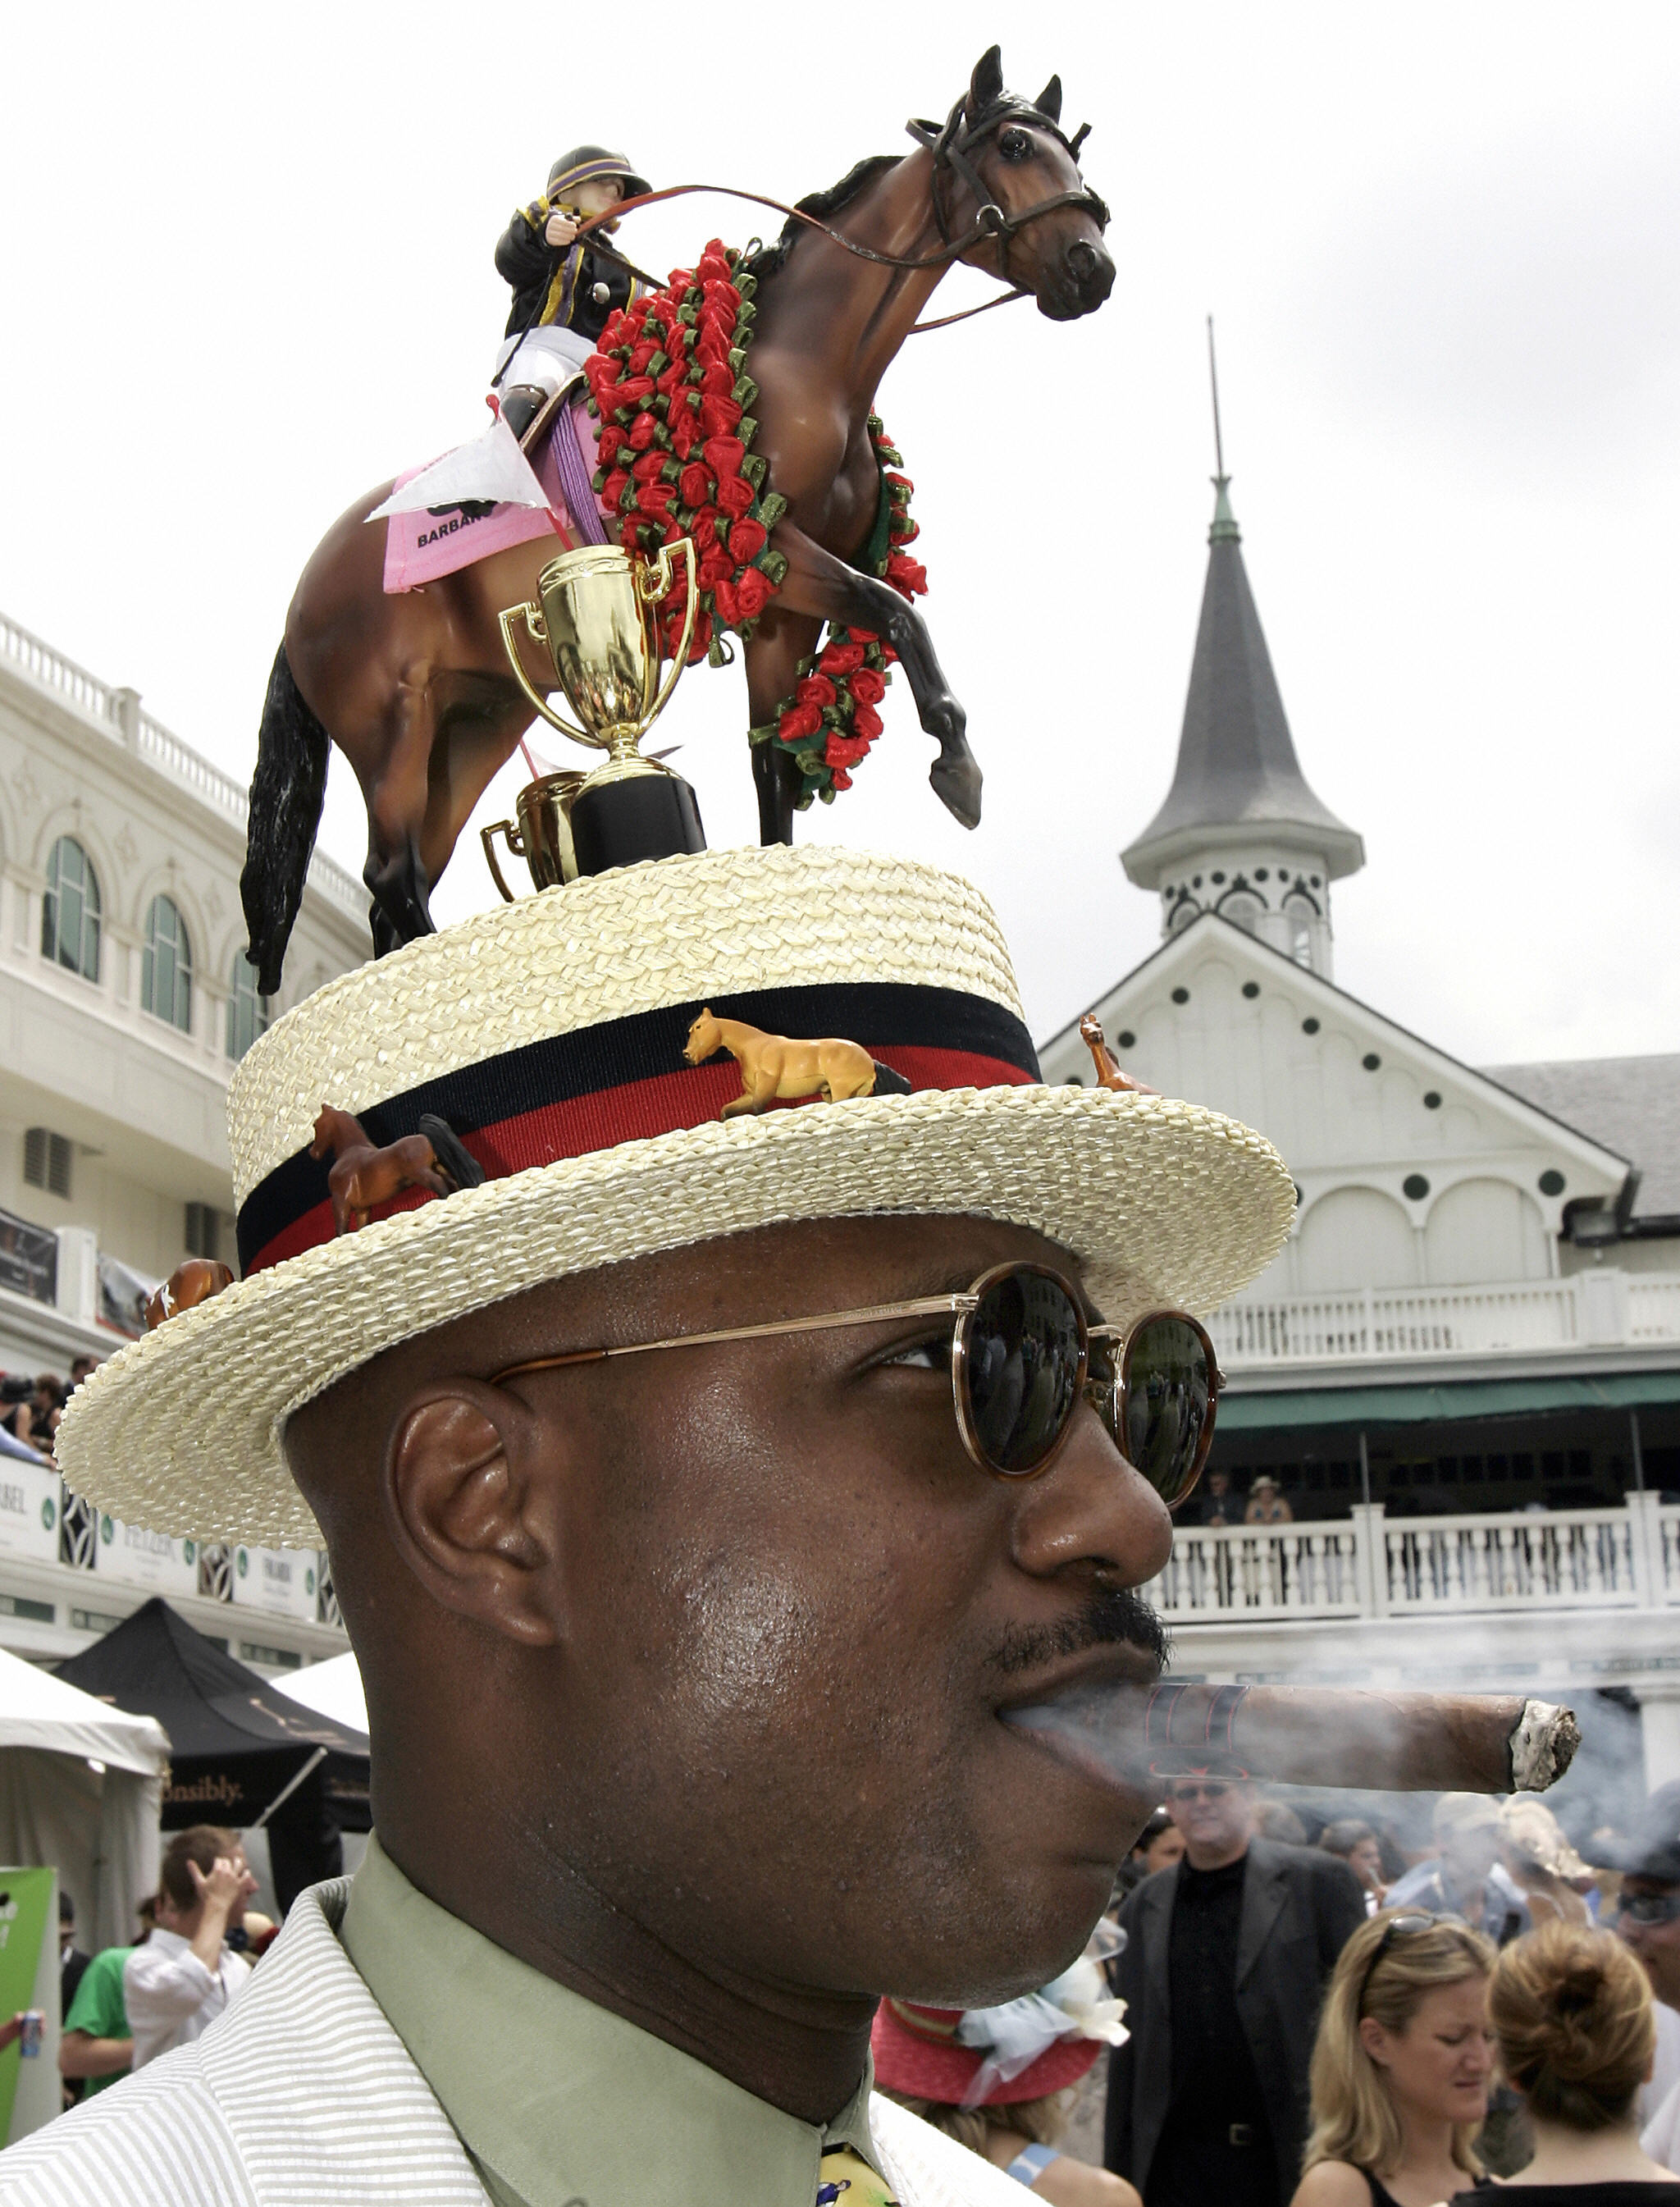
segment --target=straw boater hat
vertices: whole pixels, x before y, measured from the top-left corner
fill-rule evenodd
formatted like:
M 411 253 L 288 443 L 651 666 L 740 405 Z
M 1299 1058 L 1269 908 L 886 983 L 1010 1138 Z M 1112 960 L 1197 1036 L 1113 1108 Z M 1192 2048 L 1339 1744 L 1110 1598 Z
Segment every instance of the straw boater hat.
M 1151 1094 L 1043 1086 L 995 915 L 972 885 L 928 867 L 847 849 L 712 851 L 583 878 L 422 939 L 326 984 L 259 1039 L 232 1074 L 228 1100 L 242 1279 L 118 1353 L 76 1392 L 59 1435 L 58 1460 L 69 1485 L 114 1515 L 167 1533 L 285 1546 L 316 1545 L 320 1532 L 284 1467 L 281 1436 L 291 1412 L 392 1345 L 549 1279 L 778 1222 L 870 1213 L 976 1214 L 1035 1228 L 1082 1257 L 1097 1303 L 1116 1322 L 1165 1304 L 1207 1312 L 1260 1271 L 1284 1239 L 1294 1205 L 1290 1178 L 1267 1141 L 1218 1113 Z M 691 1024 L 705 1007 L 780 1036 L 848 1038 L 909 1081 L 912 1091 L 719 1119 L 741 1079 L 728 1058 L 690 1068 L 682 1055 Z M 415 1131 L 422 1113 L 441 1116 L 486 1171 L 483 1183 L 442 1198 L 408 1192 L 358 1231 L 335 1237 L 325 1165 L 308 1155 L 324 1103 L 355 1115 L 379 1145 Z

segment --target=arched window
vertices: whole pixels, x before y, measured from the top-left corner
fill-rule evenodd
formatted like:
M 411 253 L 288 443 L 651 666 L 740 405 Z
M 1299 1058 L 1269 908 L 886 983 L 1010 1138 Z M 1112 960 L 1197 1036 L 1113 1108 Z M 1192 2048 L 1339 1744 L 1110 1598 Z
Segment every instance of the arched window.
M 1199 916 L 1199 907 L 1191 900 L 1187 898 L 1180 901 L 1172 912 L 1169 924 L 1169 931 L 1175 935 L 1181 931 Z
M 147 912 L 141 973 L 142 1009 L 187 1033 L 191 1032 L 191 956 L 188 935 L 181 913 L 171 899 L 162 894 L 153 898 Z
M 1312 925 L 1319 916 L 1316 905 L 1306 894 L 1298 893 L 1287 899 L 1283 908 L 1288 927 L 1288 954 L 1294 961 L 1305 967 L 1310 967 L 1312 963 Z
M 46 888 L 43 904 L 42 955 L 95 983 L 99 974 L 101 900 L 97 878 L 82 847 L 71 837 L 61 837 L 53 844 L 48 860 Z
M 228 1004 L 226 1054 L 236 1062 L 245 1055 L 257 1037 L 266 1032 L 271 1021 L 270 999 L 257 993 L 255 970 L 242 952 L 236 952 L 233 961 L 231 992 Z
M 1251 936 L 1257 933 L 1260 906 L 1259 900 L 1253 895 L 1242 892 L 1232 892 L 1223 899 L 1217 908 L 1221 916 Z

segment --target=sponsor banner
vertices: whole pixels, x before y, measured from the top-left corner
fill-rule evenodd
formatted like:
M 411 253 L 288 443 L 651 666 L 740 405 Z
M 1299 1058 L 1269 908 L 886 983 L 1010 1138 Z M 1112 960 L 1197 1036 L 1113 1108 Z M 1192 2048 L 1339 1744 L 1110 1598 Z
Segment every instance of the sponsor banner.
M 0 1552 L 55 1564 L 59 1558 L 60 1480 L 57 1470 L 50 1466 L 35 1466 L 16 1459 L 0 1457 Z
M 0 1210 L 0 1285 L 45 1304 L 52 1304 L 56 1300 L 58 1248 L 57 1234 Z
M 286 1552 L 240 1546 L 233 1551 L 232 1598 L 236 1605 L 313 1623 L 317 1620 L 320 1558 L 317 1551 Z
M 23 2034 L 0 2054 L 0 2147 L 9 2146 L 51 2120 L 62 2108 L 62 2090 L 57 2067 L 59 2031 L 59 1969 L 57 1943 L 57 1872 L 51 1868 L 0 1867 L 0 2013 L 9 2019 L 20 2014 L 28 2018 Z
M 101 1516 L 97 1570 L 112 1580 L 167 1595 L 194 1596 L 199 1591 L 199 1544 L 193 1540 L 171 1538 Z

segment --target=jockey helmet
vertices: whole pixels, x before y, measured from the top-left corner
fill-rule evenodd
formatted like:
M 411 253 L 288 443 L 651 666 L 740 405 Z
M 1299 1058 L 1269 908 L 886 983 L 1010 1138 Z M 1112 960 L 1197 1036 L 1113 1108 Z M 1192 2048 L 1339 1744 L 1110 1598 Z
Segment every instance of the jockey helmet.
M 626 198 L 650 192 L 652 186 L 632 169 L 626 155 L 595 144 L 583 144 L 571 148 L 552 165 L 546 190 L 551 203 L 561 191 L 599 177 L 618 177 L 625 182 Z

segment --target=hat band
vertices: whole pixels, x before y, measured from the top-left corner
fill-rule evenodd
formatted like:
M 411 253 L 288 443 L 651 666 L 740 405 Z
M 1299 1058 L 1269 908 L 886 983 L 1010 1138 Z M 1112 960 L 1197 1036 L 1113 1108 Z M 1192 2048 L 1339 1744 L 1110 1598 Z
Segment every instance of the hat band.
M 726 1055 L 691 1068 L 681 1055 L 702 1000 L 602 1022 L 493 1056 L 356 1110 L 370 1141 L 380 1147 L 416 1132 L 423 1114 L 444 1118 L 491 1180 L 708 1123 L 743 1089 L 739 1070 Z M 703 1001 L 715 1014 L 778 1035 L 852 1038 L 920 1091 L 1037 1084 L 1041 1077 L 1031 1037 L 1022 1021 L 991 999 L 954 990 L 906 984 L 834 984 L 715 996 Z M 327 1162 L 313 1159 L 305 1145 L 256 1183 L 238 1212 L 237 1239 L 242 1272 L 246 1277 L 334 1237 Z M 374 1210 L 376 1218 L 439 1199 L 411 1189 Z

